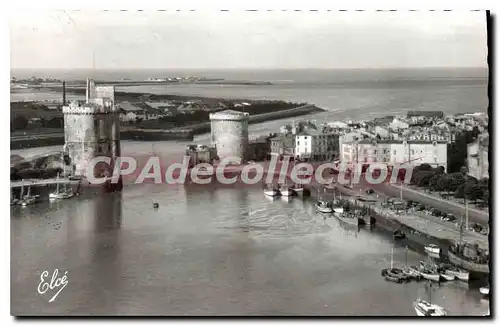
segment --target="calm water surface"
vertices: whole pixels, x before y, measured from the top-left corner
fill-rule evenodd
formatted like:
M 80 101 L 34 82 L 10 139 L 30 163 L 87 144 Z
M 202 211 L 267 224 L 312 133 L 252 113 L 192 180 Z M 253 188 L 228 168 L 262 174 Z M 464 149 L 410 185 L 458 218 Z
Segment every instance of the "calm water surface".
M 122 194 L 110 194 L 55 203 L 42 203 L 32 207 L 12 209 L 11 226 L 12 313 L 17 314 L 224 315 L 415 315 L 411 303 L 419 296 L 427 298 L 425 283 L 394 284 L 383 281 L 379 271 L 390 265 L 390 252 L 394 245 L 391 238 L 377 231 L 348 229 L 334 218 L 326 218 L 316 213 L 312 202 L 295 199 L 289 201 L 267 199 L 259 189 L 216 189 L 185 186 L 140 185 L 127 187 Z M 483 301 L 476 288 L 469 291 L 462 285 L 451 283 L 434 289 L 433 301 L 445 306 L 452 315 L 478 315 L 487 311 L 489 302 Z M 47 303 L 50 297 L 37 294 L 40 273 L 45 270 L 51 272 L 55 269 L 68 272 L 68 285 L 59 295 L 55 302 Z M 394 265 L 405 263 L 405 253 L 403 248 L 395 246 Z M 425 258 L 409 250 L 408 259 L 412 265 Z M 161 206 L 155 211 L 151 202 L 158 202 Z

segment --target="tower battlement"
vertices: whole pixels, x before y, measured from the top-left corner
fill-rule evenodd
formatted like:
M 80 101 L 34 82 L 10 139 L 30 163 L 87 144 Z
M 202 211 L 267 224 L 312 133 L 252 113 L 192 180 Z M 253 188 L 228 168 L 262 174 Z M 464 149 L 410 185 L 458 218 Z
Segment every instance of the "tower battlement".
M 62 111 L 64 115 L 106 115 L 117 114 L 120 112 L 118 111 L 111 110 L 107 108 L 103 108 L 102 106 L 85 104 L 83 105 L 73 106 L 69 106 L 63 107 Z

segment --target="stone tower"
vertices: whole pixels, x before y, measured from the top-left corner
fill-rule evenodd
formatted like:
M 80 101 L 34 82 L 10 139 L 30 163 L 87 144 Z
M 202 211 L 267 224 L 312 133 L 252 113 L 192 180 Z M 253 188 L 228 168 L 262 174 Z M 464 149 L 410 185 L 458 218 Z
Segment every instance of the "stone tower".
M 217 155 L 221 160 L 226 157 L 233 156 L 241 158 L 241 163 L 245 163 L 246 161 L 248 146 L 248 123 L 249 115 L 248 113 L 231 110 L 225 110 L 210 115 L 211 125 L 211 137 L 212 145 L 216 147 Z
M 65 133 L 65 140 L 64 151 L 69 157 L 74 168 L 74 175 L 86 176 L 88 163 L 93 158 L 99 156 L 106 156 L 111 158 L 111 166 L 95 172 L 96 176 L 108 175 L 112 175 L 112 170 L 116 158 L 120 156 L 120 144 L 119 111 L 114 101 L 114 86 L 96 86 L 93 80 L 87 79 L 86 99 L 85 103 L 81 103 L 74 101 L 67 106 L 63 106 Z M 121 178 L 117 185 L 106 185 L 111 190 L 122 190 Z

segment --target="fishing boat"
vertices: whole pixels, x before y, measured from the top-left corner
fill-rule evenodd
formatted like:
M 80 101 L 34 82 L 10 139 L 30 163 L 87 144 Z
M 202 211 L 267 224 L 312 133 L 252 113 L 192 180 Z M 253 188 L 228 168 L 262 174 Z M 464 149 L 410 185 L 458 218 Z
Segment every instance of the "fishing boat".
M 447 281 L 451 281 L 455 279 L 455 275 L 450 274 L 445 271 L 446 272 L 440 273 L 440 275 L 442 280 Z
M 355 217 L 349 216 L 347 216 L 344 212 L 342 213 L 336 213 L 335 216 L 341 221 L 352 226 L 358 227 L 360 225 L 359 223 L 359 219 Z
M 72 190 L 66 188 L 66 184 L 64 184 L 61 188 L 59 178 L 59 173 L 57 176 L 57 186 L 56 191 L 49 194 L 49 199 L 51 200 L 64 199 L 68 199 L 74 196 L 74 194 Z
M 424 250 L 429 253 L 436 254 L 438 254 L 439 255 L 441 250 L 440 247 L 434 244 L 429 244 L 424 247 Z
M 405 249 L 405 264 L 402 269 L 403 275 L 404 275 L 410 279 L 415 279 L 419 280 L 421 277 L 420 273 L 419 273 L 417 268 L 415 267 L 408 266 L 408 246 L 406 246 Z
M 436 282 L 439 282 L 441 277 L 442 276 L 438 273 L 427 269 L 420 269 L 419 272 L 421 276 L 425 279 Z
M 447 274 L 454 275 L 458 280 L 465 281 L 469 281 L 469 272 L 465 270 L 455 267 L 449 267 L 445 269 L 445 271 Z
M 413 305 L 417 316 L 447 316 L 447 314 L 444 308 L 438 305 L 434 304 L 431 303 L 421 299 L 417 299 L 414 303 Z
M 486 287 L 481 287 L 479 290 L 481 294 L 485 295 L 489 295 L 490 291 L 490 287 L 488 286 L 484 286 Z
M 27 195 L 23 196 L 21 201 L 21 205 L 24 206 L 24 207 L 35 203 L 38 196 L 31 195 L 31 188 L 29 185 Z
M 404 281 L 409 281 L 410 277 L 409 276 L 404 274 L 403 270 L 398 268 L 394 268 L 394 262 L 393 258 L 394 254 L 394 248 L 391 248 L 391 261 L 390 268 L 382 269 L 381 274 L 382 276 L 386 278 L 386 280 L 393 281 L 395 280 L 393 279 L 398 279 L 397 283 L 400 283 Z
M 402 279 L 396 276 L 394 276 L 390 274 L 387 274 L 384 276 L 385 280 L 396 283 L 402 283 Z
M 272 197 L 279 196 L 280 192 L 276 189 L 274 188 L 270 185 L 268 185 L 264 190 L 264 194 L 267 196 Z
M 394 240 L 398 240 L 405 239 L 406 237 L 405 233 L 401 230 L 396 230 L 393 234 L 393 236 Z
M 456 266 L 463 270 L 463 269 L 474 272 L 488 274 L 489 272 L 489 254 L 487 253 L 485 255 L 476 248 L 467 244 L 463 244 L 463 235 L 464 227 L 468 225 L 468 206 L 466 200 L 465 211 L 465 224 L 461 218 L 460 229 L 460 236 L 458 244 L 457 243 L 451 244 L 448 248 L 448 258 L 451 263 Z M 474 261 L 469 256 L 479 257 L 481 258 Z M 466 277 L 465 273 L 461 275 Z M 467 275 L 467 281 L 468 279 L 468 273 Z M 471 256 L 471 252 L 473 253 Z
M 419 298 L 413 304 L 413 306 L 418 317 L 419 316 L 447 316 L 447 314 L 444 308 L 438 305 L 432 303 L 432 283 L 429 282 L 429 297 L 428 301 L 423 300 Z
M 316 204 L 316 210 L 322 213 L 332 213 L 333 211 L 333 210 L 328 203 L 328 202 L 321 200 L 319 200 Z
M 453 264 L 461 267 L 470 271 L 471 271 L 488 274 L 489 272 L 489 267 L 488 263 L 481 263 L 473 262 L 469 260 L 464 257 L 459 256 L 459 254 L 450 250 L 451 248 L 448 251 L 448 257 L 449 261 Z
M 288 197 L 296 195 L 295 194 L 295 192 L 293 188 L 284 186 L 280 188 L 279 191 L 282 197 L 283 196 Z

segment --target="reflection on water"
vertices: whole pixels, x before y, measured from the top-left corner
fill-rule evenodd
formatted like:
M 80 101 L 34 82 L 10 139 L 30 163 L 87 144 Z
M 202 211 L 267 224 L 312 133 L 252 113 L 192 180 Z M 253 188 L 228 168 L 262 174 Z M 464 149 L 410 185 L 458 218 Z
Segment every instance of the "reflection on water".
M 394 284 L 386 282 L 380 277 L 380 270 L 390 264 L 393 242 L 390 236 L 368 228 L 348 228 L 333 217 L 326 217 L 317 213 L 313 202 L 296 198 L 287 199 L 266 197 L 260 189 L 217 189 L 208 187 L 186 186 L 137 185 L 125 188 L 123 194 L 102 194 L 89 198 L 77 198 L 52 204 L 44 203 L 23 209 L 12 207 L 11 229 L 12 313 L 19 314 L 216 315 L 414 315 L 412 301 L 424 294 L 424 283 Z M 476 289 L 468 290 L 451 282 L 435 289 L 434 301 L 446 307 L 451 315 L 482 314 L 488 310 Z M 52 304 L 36 292 L 40 273 L 45 270 L 52 272 L 55 268 L 68 272 L 68 285 Z M 396 246 L 394 250 L 395 266 L 403 264 L 406 258 L 405 249 Z M 407 258 L 410 264 L 415 265 L 425 257 L 410 251 Z M 155 202 L 159 203 L 159 209 L 152 208 Z

